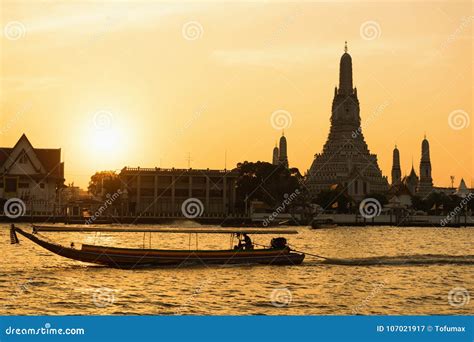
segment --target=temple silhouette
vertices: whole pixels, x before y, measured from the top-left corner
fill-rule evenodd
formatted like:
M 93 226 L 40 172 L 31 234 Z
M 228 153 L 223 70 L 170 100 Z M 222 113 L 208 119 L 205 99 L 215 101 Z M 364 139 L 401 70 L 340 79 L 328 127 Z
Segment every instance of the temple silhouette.
M 357 92 L 357 88 L 353 87 L 352 70 L 352 58 L 348 52 L 347 43 L 340 61 L 339 86 L 335 88 L 332 106 L 331 123 L 329 135 L 321 153 L 315 154 L 314 160 L 308 172 L 306 185 L 313 197 L 322 190 L 325 190 L 336 184 L 344 186 L 347 190 L 348 195 L 355 199 L 362 199 L 365 195 L 373 193 L 383 193 L 387 191 L 389 186 L 387 178 L 383 176 L 378 164 L 376 155 L 371 153 L 365 141 L 361 127 L 360 108 Z
M 288 168 L 289 166 L 287 152 L 287 141 L 283 131 L 279 141 L 279 148 L 276 144 L 273 150 L 272 159 L 272 164 L 275 165 L 282 165 Z

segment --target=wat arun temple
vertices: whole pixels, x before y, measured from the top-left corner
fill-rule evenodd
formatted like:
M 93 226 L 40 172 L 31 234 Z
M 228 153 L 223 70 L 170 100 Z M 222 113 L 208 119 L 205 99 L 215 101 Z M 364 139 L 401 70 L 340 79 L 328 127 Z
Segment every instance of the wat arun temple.
M 378 164 L 376 155 L 371 153 L 364 139 L 361 125 L 360 108 L 357 92 L 357 88 L 353 87 L 352 70 L 352 57 L 347 53 L 347 42 L 340 63 L 339 86 L 335 88 L 334 97 L 332 104 L 331 125 L 328 137 L 321 153 L 316 154 L 307 175 L 307 186 L 311 194 L 314 195 L 335 185 L 340 185 L 347 189 L 348 195 L 355 199 L 360 199 L 369 194 L 386 192 L 389 187 L 387 178 L 383 176 Z

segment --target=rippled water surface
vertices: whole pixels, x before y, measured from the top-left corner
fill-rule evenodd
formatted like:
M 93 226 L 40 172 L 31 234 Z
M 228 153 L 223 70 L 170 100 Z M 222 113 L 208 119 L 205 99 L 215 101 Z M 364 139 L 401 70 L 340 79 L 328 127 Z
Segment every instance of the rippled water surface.
M 297 228 L 300 234 L 288 236 L 290 244 L 299 250 L 328 257 L 334 260 L 325 261 L 308 255 L 301 266 L 203 266 L 125 270 L 88 265 L 54 255 L 20 236 L 20 245 L 10 245 L 8 225 L 2 223 L 0 233 L 0 246 L 2 253 L 0 260 L 0 314 L 95 314 L 145 314 L 162 315 L 185 314 L 223 315 L 262 314 L 268 315 L 359 314 L 474 314 L 474 259 L 474 228 L 417 228 L 361 227 L 313 230 L 303 227 Z M 69 245 L 71 241 L 116 246 L 143 247 L 144 233 L 41 233 L 49 239 Z M 153 248 L 189 248 L 189 236 L 177 234 L 153 234 L 151 244 Z M 202 234 L 199 240 L 199 248 L 229 248 L 230 236 Z M 261 235 L 253 237 L 255 242 L 267 245 L 272 236 Z M 151 243 L 147 233 L 145 244 Z M 192 247 L 196 243 L 192 235 Z

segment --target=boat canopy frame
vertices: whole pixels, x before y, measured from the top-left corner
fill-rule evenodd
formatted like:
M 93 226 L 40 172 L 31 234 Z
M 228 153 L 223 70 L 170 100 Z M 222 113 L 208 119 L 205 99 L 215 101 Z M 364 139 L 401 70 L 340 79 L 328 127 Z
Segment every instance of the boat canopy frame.
M 227 228 L 218 228 L 220 229 L 212 228 L 129 228 L 107 227 L 90 227 L 76 226 L 32 225 L 34 232 L 134 232 L 157 233 L 193 234 L 270 234 L 284 234 L 282 235 L 298 234 L 298 231 L 294 229 L 272 229 L 264 228 L 258 229 L 252 228 L 248 229 L 242 228 L 235 229 Z

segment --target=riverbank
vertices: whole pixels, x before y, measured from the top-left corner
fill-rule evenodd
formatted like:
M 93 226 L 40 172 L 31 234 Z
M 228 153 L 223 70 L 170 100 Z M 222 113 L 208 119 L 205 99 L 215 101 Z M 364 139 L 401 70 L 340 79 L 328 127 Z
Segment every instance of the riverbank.
M 224 227 L 264 227 L 261 222 L 254 221 L 247 217 L 236 216 L 224 217 L 221 216 L 189 219 L 181 217 L 161 217 L 143 216 L 113 217 L 100 218 L 94 219 L 82 217 L 46 216 L 22 216 L 14 219 L 4 216 L 0 216 L 0 222 L 37 223 L 91 224 L 172 224 L 185 221 L 193 221 L 203 225 L 220 225 Z M 474 217 L 470 216 L 458 216 L 449 221 L 446 220 L 446 216 L 439 216 L 430 215 L 399 218 L 389 215 L 381 215 L 370 218 L 365 218 L 355 214 L 322 214 L 317 216 L 317 220 L 330 222 L 339 226 L 359 227 L 370 226 L 389 226 L 412 227 L 474 227 Z M 301 222 L 297 220 L 281 222 L 280 225 L 303 226 L 308 226 L 311 222 Z

